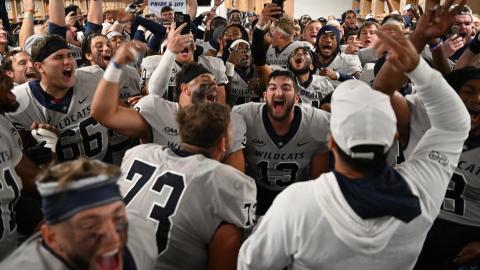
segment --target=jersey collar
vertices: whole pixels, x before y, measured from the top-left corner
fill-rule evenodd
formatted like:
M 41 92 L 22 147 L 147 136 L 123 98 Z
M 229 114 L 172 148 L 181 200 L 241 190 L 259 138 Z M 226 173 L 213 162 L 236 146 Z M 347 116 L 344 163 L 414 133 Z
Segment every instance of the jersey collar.
M 32 81 L 28 83 L 30 89 L 35 99 L 42 105 L 48 109 L 66 114 L 68 112 L 73 95 L 73 87 L 68 90 L 68 91 L 62 99 L 58 99 L 50 95 L 46 92 L 44 90 L 41 86 L 39 80 L 35 80 L 37 81 Z
M 294 118 L 291 124 L 288 133 L 283 136 L 277 135 L 275 131 L 268 115 L 268 110 L 266 104 L 264 104 L 262 110 L 262 117 L 264 126 L 267 133 L 272 140 L 277 146 L 277 147 L 281 148 L 287 144 L 296 134 L 300 126 L 302 118 L 302 112 L 299 106 L 294 105 Z

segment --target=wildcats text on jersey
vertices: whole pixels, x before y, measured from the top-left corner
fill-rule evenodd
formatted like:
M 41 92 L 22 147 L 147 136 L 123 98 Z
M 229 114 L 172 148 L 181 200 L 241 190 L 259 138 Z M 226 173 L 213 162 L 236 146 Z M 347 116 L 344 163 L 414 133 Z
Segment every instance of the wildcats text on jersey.
M 266 159 L 273 160 L 287 160 L 302 159 L 306 156 L 304 152 L 296 153 L 276 153 L 263 151 L 255 150 L 255 156 Z

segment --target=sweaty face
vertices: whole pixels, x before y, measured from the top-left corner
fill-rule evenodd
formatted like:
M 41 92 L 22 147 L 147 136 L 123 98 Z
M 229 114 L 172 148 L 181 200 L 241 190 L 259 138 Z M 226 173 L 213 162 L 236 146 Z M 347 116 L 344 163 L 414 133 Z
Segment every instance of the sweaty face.
M 3 73 L 0 77 L 0 114 L 2 114 L 10 112 L 15 112 L 20 104 L 16 101 L 16 97 L 11 91 L 13 87 L 13 80 L 9 77 L 4 74 Z
M 476 135 L 476 136 L 480 135 L 480 80 L 470 80 L 463 84 L 458 92 L 460 97 L 464 103 L 471 117 L 471 132 L 470 130 L 471 135 Z
M 361 44 L 363 48 L 368 48 L 373 47 L 378 38 L 375 32 L 377 29 L 374 25 L 370 25 L 367 27 L 365 27 L 361 30 L 359 38 Z
M 289 61 L 291 69 L 291 71 L 298 75 L 307 73 L 311 71 L 313 67 L 312 64 L 313 61 L 309 53 L 306 49 L 302 48 L 296 48 L 298 49 L 294 50 L 290 56 Z
M 199 76 L 195 78 L 195 79 L 188 83 L 188 90 L 190 93 L 191 100 L 190 103 L 192 104 L 208 102 L 216 102 L 218 94 L 218 89 L 216 81 L 213 75 L 207 73 Z
M 58 89 L 62 89 L 66 90 L 74 86 L 75 80 L 75 60 L 72 55 L 69 49 L 62 49 L 45 58 L 42 63 L 35 63 L 35 67 L 42 77 L 42 80 L 47 80 L 50 86 Z
M 336 37 L 333 33 L 324 33 L 319 39 L 317 51 L 319 54 L 325 58 L 327 58 L 331 57 L 335 54 L 337 50 L 338 44 Z
M 67 262 L 68 262 L 77 269 L 104 270 L 118 270 L 123 269 L 123 255 L 127 237 L 127 222 L 125 208 L 122 202 L 117 201 L 106 205 L 85 210 L 75 215 L 65 222 L 58 225 L 58 238 L 57 240 L 64 251 Z
M 112 46 L 110 41 L 104 36 L 97 36 L 93 38 L 92 38 L 90 46 L 91 53 L 90 54 L 86 54 L 87 59 L 91 62 L 92 65 L 98 65 L 103 69 L 105 69 L 110 61 L 112 57 Z
M 14 82 L 18 84 L 22 84 L 28 81 L 38 79 L 38 75 L 34 68 L 29 55 L 24 52 L 20 52 L 12 56 L 12 60 L 13 78 Z
M 282 76 L 270 79 L 267 89 L 264 93 L 264 99 L 265 99 L 268 112 L 270 118 L 275 121 L 283 121 L 288 119 L 293 112 L 293 108 L 297 100 L 297 95 L 294 86 L 294 82 L 290 78 Z
M 464 40 L 464 44 L 467 44 L 472 36 L 474 32 L 473 18 L 469 15 L 456 15 L 454 19 L 454 25 L 458 26 L 459 28 L 459 34 Z
M 313 22 L 313 23 L 308 24 L 305 28 L 303 32 L 303 40 L 307 41 L 313 45 L 316 43 L 316 39 L 318 31 L 320 30 L 322 26 L 321 23 L 317 22 Z

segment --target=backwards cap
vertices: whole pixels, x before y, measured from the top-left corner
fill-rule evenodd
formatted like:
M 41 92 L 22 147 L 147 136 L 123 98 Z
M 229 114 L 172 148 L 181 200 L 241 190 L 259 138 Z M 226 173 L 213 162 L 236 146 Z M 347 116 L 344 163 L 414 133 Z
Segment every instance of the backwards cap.
M 374 159 L 374 153 L 356 153 L 351 150 L 353 147 L 361 145 L 383 145 L 385 154 L 392 146 L 397 129 L 396 124 L 396 117 L 390 102 L 389 96 L 374 90 L 367 84 L 361 81 L 353 80 L 349 80 L 339 85 L 332 95 L 331 110 L 332 111 L 330 125 L 331 133 L 337 145 L 348 155 L 353 158 Z

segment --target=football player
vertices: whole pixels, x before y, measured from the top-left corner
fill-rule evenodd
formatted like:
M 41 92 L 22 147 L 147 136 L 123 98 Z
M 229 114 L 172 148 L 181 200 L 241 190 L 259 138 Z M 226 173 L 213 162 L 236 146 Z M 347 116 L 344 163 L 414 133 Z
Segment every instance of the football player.
M 238 250 L 243 240 L 243 230 L 254 226 L 254 220 L 256 191 L 254 180 L 239 171 L 220 163 L 226 156 L 231 135 L 231 126 L 228 108 L 217 103 L 196 103 L 188 106 L 178 112 L 177 117 L 181 141 L 179 150 L 152 144 L 144 144 L 128 150 L 122 164 L 123 179 L 120 183 L 121 189 L 127 208 L 139 211 L 146 220 L 157 227 L 156 237 L 159 256 L 157 265 L 162 269 L 235 269 Z
M 246 123 L 247 131 L 247 140 L 244 152 L 247 163 L 247 174 L 256 180 L 258 193 L 257 199 L 258 203 L 257 210 L 257 215 L 263 215 L 271 204 L 276 195 L 289 185 L 295 182 L 308 180 L 318 176 L 327 169 L 327 140 L 329 117 L 329 113 L 309 107 L 301 107 L 296 105 L 299 99 L 299 92 L 295 82 L 295 76 L 289 71 L 281 71 L 277 70 L 270 74 L 268 87 L 263 96 L 266 103 L 256 103 L 252 102 L 234 107 L 232 111 L 241 115 Z
M 58 164 L 46 169 L 39 177 L 38 189 L 42 199 L 42 209 L 45 215 L 45 222 L 41 227 L 40 232 L 27 239 L 24 243 L 0 264 L 1 269 L 73 269 L 77 270 L 86 269 L 153 269 L 157 258 L 157 250 L 154 238 L 154 227 L 148 224 L 136 213 L 132 211 L 126 211 L 118 185 L 119 168 L 99 161 L 81 158 L 76 160 Z
M 10 91 L 13 87 L 13 81 L 10 77 L 6 75 L 6 71 L 0 66 L 0 261 L 17 246 L 17 227 L 15 219 L 15 206 L 20 196 L 21 189 L 34 189 L 34 185 L 33 178 L 35 177 L 37 169 L 35 164 L 22 154 L 22 142 L 18 132 L 6 117 L 4 113 L 10 113 L 16 111 L 19 105 L 14 94 Z
M 122 45 L 116 54 L 115 61 L 111 63 L 104 74 L 104 78 L 99 85 L 92 108 L 92 116 L 106 126 L 124 135 L 135 138 L 141 138 L 143 142 L 152 142 L 171 147 L 178 148 L 180 141 L 177 122 L 174 116 L 179 109 L 193 103 L 204 102 L 216 102 L 219 90 L 213 77 L 203 65 L 196 64 L 188 65 L 177 75 L 177 86 L 176 90 L 179 97 L 178 103 L 165 100 L 160 96 L 153 93 L 157 93 L 168 82 L 164 81 L 160 85 L 152 84 L 152 93 L 140 100 L 134 110 L 120 106 L 112 97 L 118 94 L 120 79 L 122 75 L 121 66 L 132 60 L 137 48 L 135 43 Z M 240 116 L 233 115 L 233 142 L 229 150 L 229 155 L 226 162 L 244 172 L 245 164 L 242 150 L 244 147 L 245 125 Z M 191 36 L 185 35 L 179 39 L 170 39 L 169 47 L 156 72 L 168 78 L 171 65 L 175 58 L 175 53 L 169 50 L 178 51 L 183 49 L 186 43 L 192 43 Z M 179 34 L 182 27 L 170 32 L 169 36 Z M 152 77 L 153 82 L 157 82 L 156 75 Z M 164 74 L 161 69 L 167 69 Z

